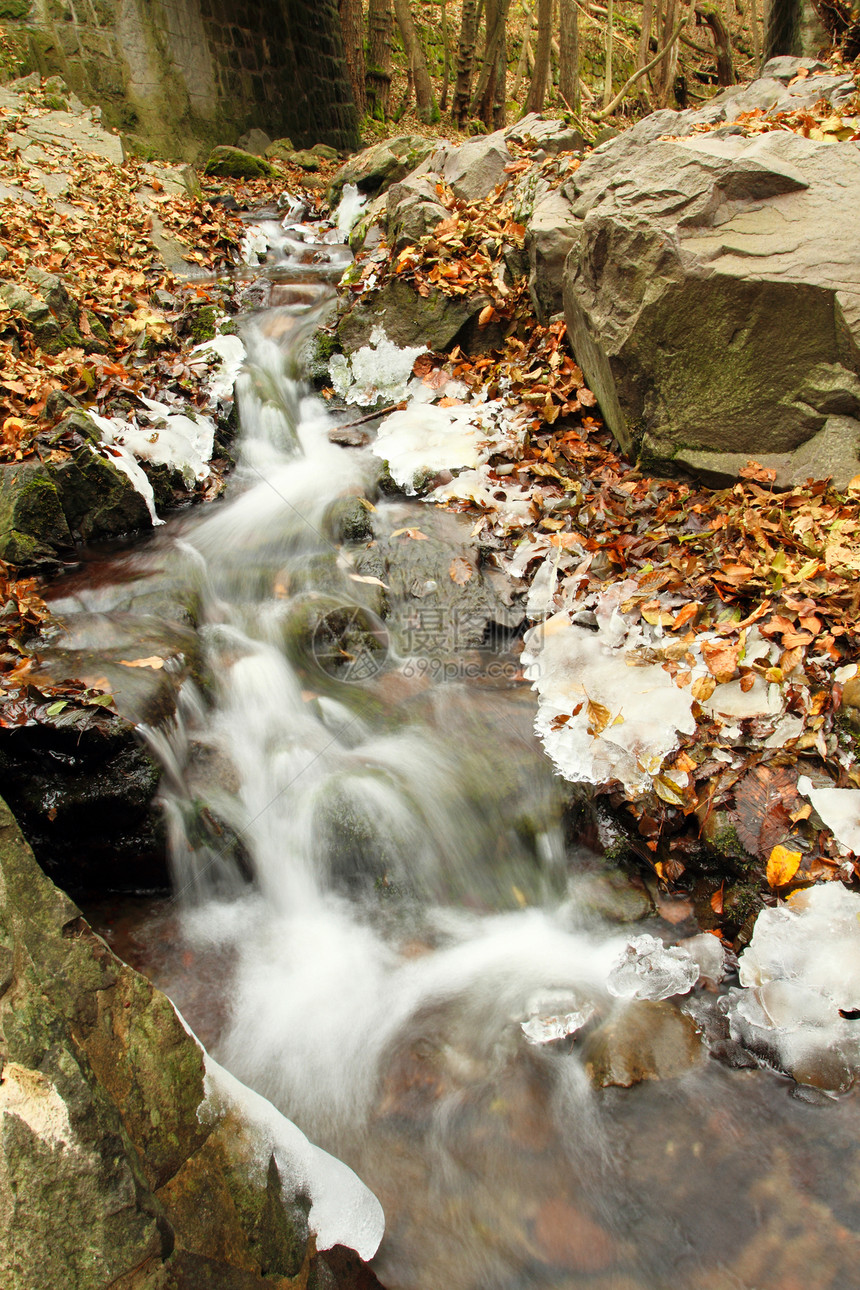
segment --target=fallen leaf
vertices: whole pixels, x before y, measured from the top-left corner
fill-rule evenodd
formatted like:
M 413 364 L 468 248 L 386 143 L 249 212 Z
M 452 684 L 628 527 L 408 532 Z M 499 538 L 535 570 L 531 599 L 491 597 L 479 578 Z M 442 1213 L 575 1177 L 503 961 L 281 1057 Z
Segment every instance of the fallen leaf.
M 474 571 L 469 561 L 465 557 L 457 556 L 452 561 L 449 570 L 449 574 L 452 580 L 459 585 L 463 585 L 470 580 Z
M 146 658 L 129 661 L 130 660 L 119 660 L 123 666 L 137 668 L 149 668 L 153 670 L 159 670 L 163 668 L 165 660 L 158 656 L 151 656 Z
M 767 864 L 766 874 L 768 883 L 772 889 L 787 885 L 795 875 L 802 859 L 802 853 L 793 851 L 782 845 L 776 845 L 771 852 Z

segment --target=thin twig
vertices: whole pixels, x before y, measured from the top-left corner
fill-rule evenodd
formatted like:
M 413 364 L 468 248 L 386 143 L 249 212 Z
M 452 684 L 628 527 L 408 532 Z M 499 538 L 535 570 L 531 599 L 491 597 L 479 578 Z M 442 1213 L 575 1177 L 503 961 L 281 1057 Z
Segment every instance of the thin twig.
M 635 72 L 628 80 L 612 101 L 600 111 L 595 113 L 590 113 L 591 118 L 596 121 L 602 121 L 612 114 L 622 101 L 630 89 L 655 66 L 656 66 L 675 43 L 686 21 L 686 15 L 678 23 L 670 38 L 649 63 Z
M 338 432 L 349 429 L 355 428 L 399 410 L 404 410 L 408 404 L 404 401 L 367 414 L 350 422 L 344 423 L 338 423 L 333 429 Z

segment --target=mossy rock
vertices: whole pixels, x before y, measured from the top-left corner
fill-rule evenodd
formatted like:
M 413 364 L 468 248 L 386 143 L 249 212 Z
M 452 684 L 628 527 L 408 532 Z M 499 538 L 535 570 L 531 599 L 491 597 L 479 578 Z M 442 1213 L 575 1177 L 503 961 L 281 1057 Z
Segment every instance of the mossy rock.
M 270 160 L 274 160 L 289 161 L 296 150 L 295 146 L 290 138 L 284 137 L 276 140 L 266 149 L 265 156 Z
M 60 493 L 63 512 L 69 528 L 86 540 L 112 536 L 150 528 L 152 523 L 147 504 L 128 477 L 109 460 L 94 452 L 86 445 L 75 451 L 71 458 L 53 468 L 53 475 Z M 92 424 L 86 416 L 74 412 L 64 423 L 66 428 L 74 428 L 87 435 L 92 435 Z
M 57 484 L 47 469 L 39 463 L 25 462 L 0 466 L 0 558 L 20 568 L 55 563 L 57 550 L 69 550 L 74 543 L 63 509 Z
M 325 144 L 319 143 L 310 148 L 311 152 L 324 160 L 331 161 L 335 161 L 339 159 L 339 154 L 337 150 Z
M 294 153 L 290 159 L 290 163 L 308 172 L 314 172 L 319 170 L 321 162 L 321 158 L 314 152 L 310 150 L 302 150 Z
M 265 159 L 231 146 L 223 145 L 212 149 L 203 171 L 206 175 L 245 179 L 275 176 L 277 172 Z

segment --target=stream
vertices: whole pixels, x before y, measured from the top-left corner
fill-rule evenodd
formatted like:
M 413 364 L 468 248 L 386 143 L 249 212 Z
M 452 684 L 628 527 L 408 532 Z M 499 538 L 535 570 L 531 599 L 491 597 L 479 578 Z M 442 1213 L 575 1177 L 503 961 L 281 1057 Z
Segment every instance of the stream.
M 248 362 L 236 388 L 242 422 L 238 461 L 224 500 L 173 518 L 143 547 L 107 557 L 53 587 L 52 608 L 66 623 L 66 650 L 88 658 L 113 640 L 137 639 L 141 656 L 189 635 L 175 606 L 194 603 L 199 629 L 197 678 L 182 685 L 177 717 L 162 722 L 150 693 L 138 701 L 142 730 L 164 766 L 161 797 L 169 831 L 174 898 L 97 903 L 85 911 L 118 952 L 165 989 L 219 1062 L 278 1106 L 320 1145 L 342 1157 L 378 1195 L 386 1213 L 386 1236 L 372 1267 L 388 1290 L 782 1290 L 860 1286 L 860 1124 L 856 1095 L 827 1098 L 750 1063 L 690 1056 L 689 1032 L 676 1021 L 693 1015 L 719 1051 L 719 986 L 700 982 L 684 1000 L 621 1006 L 606 984 L 630 933 L 683 941 L 698 932 L 693 921 L 665 922 L 636 882 L 620 883 L 565 825 L 567 794 L 532 733 L 535 697 L 517 669 L 516 641 L 503 629 L 491 645 L 455 636 L 429 657 L 405 627 L 418 593 L 382 582 L 344 533 L 344 515 L 370 517 L 377 542 L 414 528 L 451 551 L 468 545 L 470 522 L 413 499 L 377 496 L 378 463 L 368 448 L 338 446 L 328 436 L 337 419 L 303 380 L 298 356 L 350 254 L 335 238 L 294 213 L 264 216 L 274 303 L 242 319 Z M 596 1090 L 586 1069 L 611 1045 L 635 1045 L 642 1023 L 648 1009 L 641 1073 L 674 1076 Z M 548 1043 L 541 1027 L 558 1016 L 580 1019 Z M 427 577 L 420 604 L 435 604 Z

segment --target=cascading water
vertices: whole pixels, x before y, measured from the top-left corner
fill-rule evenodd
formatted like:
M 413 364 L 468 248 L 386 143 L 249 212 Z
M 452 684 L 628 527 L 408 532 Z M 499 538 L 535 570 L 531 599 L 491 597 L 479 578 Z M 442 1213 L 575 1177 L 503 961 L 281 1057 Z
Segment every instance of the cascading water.
M 373 491 L 379 463 L 367 452 L 330 443 L 331 416 L 302 382 L 298 356 L 348 255 L 338 238 L 294 217 L 261 223 L 281 303 L 248 316 L 242 330 L 249 357 L 238 386 L 242 452 L 225 502 L 163 531 L 173 569 L 199 600 L 208 690 L 186 685 L 175 725 L 147 732 L 164 765 L 162 796 L 169 828 L 179 917 L 170 922 L 179 942 L 159 978 L 224 1064 L 357 1170 L 384 1202 L 389 1229 L 375 1267 L 390 1290 L 538 1289 L 647 1290 L 778 1286 L 764 1261 L 747 1273 L 735 1270 L 730 1246 L 752 1240 L 761 1225 L 779 1229 L 780 1203 L 767 1187 L 783 1167 L 785 1133 L 825 1151 L 836 1126 L 797 1122 L 817 1112 L 768 1096 L 770 1076 L 713 1066 L 680 1080 L 597 1096 L 571 1040 L 535 1045 L 528 1036 L 548 1023 L 563 1037 L 597 1020 L 622 1024 L 626 1005 L 609 986 L 628 938 L 607 927 L 577 896 L 561 830 L 559 787 L 531 732 L 533 709 L 528 691 L 450 680 L 434 685 L 404 666 L 404 641 L 380 622 L 379 580 L 356 571 L 355 550 L 338 539 L 343 507 Z M 452 521 L 402 499 L 377 505 L 374 532 Z M 644 1033 L 655 1066 L 668 1005 L 650 1001 Z M 178 968 L 184 954 L 207 987 L 204 1000 Z

